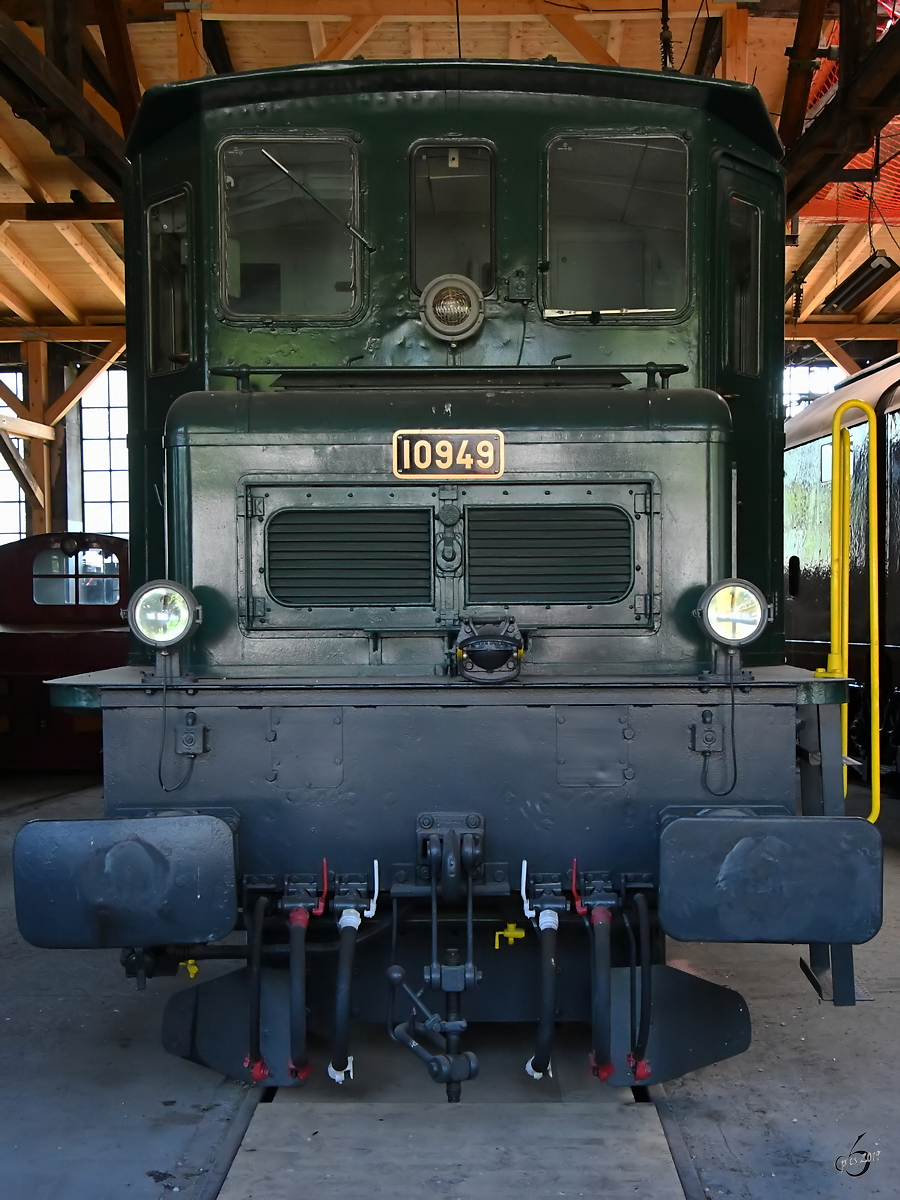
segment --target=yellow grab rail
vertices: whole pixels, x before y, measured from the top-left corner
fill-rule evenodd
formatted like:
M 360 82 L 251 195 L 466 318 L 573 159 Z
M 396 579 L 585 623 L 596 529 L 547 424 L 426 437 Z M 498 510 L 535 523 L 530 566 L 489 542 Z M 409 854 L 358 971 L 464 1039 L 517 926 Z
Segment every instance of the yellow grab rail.
M 849 674 L 850 521 L 851 437 L 848 429 L 841 427 L 842 416 L 854 407 L 864 413 L 868 426 L 868 557 L 870 676 L 869 686 L 871 747 L 870 758 L 871 807 L 868 821 L 875 822 L 880 814 L 880 713 L 879 674 L 880 646 L 879 619 L 879 545 L 876 416 L 874 408 L 866 402 L 851 399 L 842 403 L 834 413 L 832 427 L 831 569 L 830 652 L 824 674 L 845 679 Z M 846 761 L 848 747 L 848 705 L 841 705 L 842 754 Z M 847 795 L 847 769 L 844 765 L 844 791 Z

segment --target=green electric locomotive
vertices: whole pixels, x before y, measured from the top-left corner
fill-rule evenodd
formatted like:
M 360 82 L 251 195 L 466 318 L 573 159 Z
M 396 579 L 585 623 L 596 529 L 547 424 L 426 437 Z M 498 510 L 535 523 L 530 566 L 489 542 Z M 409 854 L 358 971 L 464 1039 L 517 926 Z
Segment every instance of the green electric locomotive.
M 128 199 L 132 666 L 55 681 L 58 704 L 103 708 L 106 820 L 29 823 L 15 845 L 17 912 L 22 934 L 39 947 L 117 947 L 138 985 L 191 959 L 235 959 L 234 970 L 176 993 L 166 1009 L 166 1047 L 238 1078 L 287 1086 L 309 1073 L 308 1026 L 332 1038 L 328 1074 L 342 1084 L 353 1076 L 352 1021 L 383 1023 L 455 1101 L 478 1064 L 465 1042 L 467 1022 L 535 1022 L 533 1078 L 550 1070 L 555 1023 L 583 1022 L 594 1074 L 617 1086 L 659 1082 L 746 1049 L 750 1017 L 739 994 L 666 965 L 666 940 L 810 943 L 809 976 L 838 1003 L 854 1003 L 852 945 L 873 937 L 881 921 L 881 847 L 873 825 L 844 815 L 838 715 L 846 684 L 784 665 L 781 619 L 781 418 L 783 186 L 777 137 L 754 88 L 679 75 L 545 63 L 429 62 L 323 64 L 198 80 L 150 90 L 130 136 Z

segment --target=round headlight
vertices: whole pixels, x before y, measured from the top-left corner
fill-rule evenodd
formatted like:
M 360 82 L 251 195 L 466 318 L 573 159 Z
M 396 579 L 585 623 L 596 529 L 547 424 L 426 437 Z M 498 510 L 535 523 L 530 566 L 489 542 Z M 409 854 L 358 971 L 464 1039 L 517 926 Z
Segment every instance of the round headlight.
M 128 622 L 133 633 L 145 643 L 158 649 L 165 649 L 179 644 L 189 636 L 200 621 L 200 608 L 189 589 L 166 580 L 147 582 L 132 595 L 128 610 Z
M 720 645 L 737 647 L 755 640 L 762 632 L 768 620 L 768 606 L 763 593 L 753 584 L 741 579 L 728 579 L 717 583 L 708 588 L 701 598 L 696 613 L 708 635 Z
M 484 316 L 484 300 L 482 292 L 473 281 L 462 275 L 450 274 L 437 277 L 426 286 L 421 295 L 419 303 L 419 315 L 429 331 L 442 340 L 455 342 L 473 335 L 481 326 Z

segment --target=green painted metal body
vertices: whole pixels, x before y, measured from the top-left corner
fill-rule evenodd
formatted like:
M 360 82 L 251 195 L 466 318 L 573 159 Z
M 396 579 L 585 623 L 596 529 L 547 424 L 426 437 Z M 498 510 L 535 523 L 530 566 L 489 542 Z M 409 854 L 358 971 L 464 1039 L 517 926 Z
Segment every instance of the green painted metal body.
M 593 673 L 691 672 L 708 663 L 708 649 L 689 613 L 706 584 L 731 573 L 732 463 L 737 469 L 737 569 L 768 597 L 776 619 L 746 658 L 759 663 L 781 662 L 781 507 L 773 473 L 780 470 L 780 320 L 782 189 L 777 142 L 757 93 L 745 86 L 639 72 L 542 64 L 416 63 L 313 66 L 170 85 L 147 94 L 129 144 L 129 342 L 133 579 L 170 575 L 197 589 L 208 617 L 192 650 L 199 668 L 226 675 L 240 669 L 365 674 L 372 668 L 357 617 L 324 634 L 321 620 L 288 636 L 253 628 L 248 609 L 246 527 L 234 514 L 245 488 L 269 477 L 285 483 L 394 485 L 388 450 L 393 429 L 418 423 L 502 427 L 512 450 L 510 485 L 592 486 L 631 473 L 654 482 L 658 504 L 649 556 L 657 613 L 640 634 L 610 635 L 601 613 L 592 639 L 567 637 L 567 614 L 541 620 L 544 658 L 526 657 L 525 667 L 571 675 L 579 662 Z M 351 138 L 358 156 L 361 189 L 358 222 L 377 250 L 362 253 L 362 295 L 353 317 L 328 323 L 224 318 L 220 311 L 220 215 L 218 148 L 228 137 L 314 132 Z M 556 136 L 584 131 L 676 134 L 687 142 L 689 179 L 688 302 L 680 313 L 556 319 L 543 316 L 547 145 Z M 410 148 L 422 139 L 482 139 L 496 148 L 496 288 L 488 296 L 481 332 L 453 351 L 422 328 L 410 280 Z M 154 378 L 147 373 L 147 206 L 185 186 L 190 194 L 192 248 L 192 355 L 185 368 Z M 761 370 L 757 377 L 738 376 L 725 365 L 725 207 L 729 190 L 739 190 L 762 209 Z M 600 387 L 588 369 L 650 361 L 687 366 L 666 390 Z M 442 628 L 458 624 L 459 608 L 432 617 L 428 648 L 404 633 L 393 670 L 433 673 L 447 666 Z M 210 370 L 243 364 L 292 368 L 298 387 L 276 392 L 274 375 L 253 374 L 250 394 Z M 434 417 L 434 391 L 452 393 L 453 421 Z M 510 277 L 530 283 L 530 303 L 508 299 Z M 162 499 L 168 489 L 169 547 L 166 557 Z

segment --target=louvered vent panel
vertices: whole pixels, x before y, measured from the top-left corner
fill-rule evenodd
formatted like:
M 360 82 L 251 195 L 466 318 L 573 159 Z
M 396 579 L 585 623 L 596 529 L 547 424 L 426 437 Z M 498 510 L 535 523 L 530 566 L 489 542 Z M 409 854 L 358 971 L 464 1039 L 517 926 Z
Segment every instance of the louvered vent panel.
M 470 603 L 607 603 L 621 600 L 630 591 L 633 575 L 633 555 L 630 517 L 620 509 L 609 506 L 587 507 L 505 507 L 468 509 L 468 599 Z
M 394 510 L 305 510 L 287 509 L 273 515 L 267 529 L 267 561 L 269 590 L 278 603 L 293 606 L 345 606 L 430 605 L 432 601 L 432 512 L 422 509 Z

